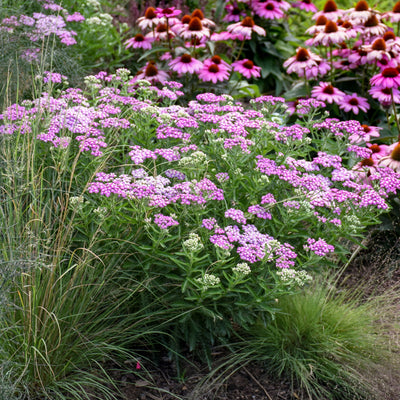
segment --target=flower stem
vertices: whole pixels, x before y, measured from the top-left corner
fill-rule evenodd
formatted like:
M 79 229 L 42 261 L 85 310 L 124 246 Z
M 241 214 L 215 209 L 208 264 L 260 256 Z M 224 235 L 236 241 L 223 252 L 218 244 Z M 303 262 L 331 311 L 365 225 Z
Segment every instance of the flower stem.
M 390 91 L 391 95 L 392 105 L 394 116 L 395 119 L 398 132 L 398 141 L 400 141 L 400 126 L 398 116 L 396 110 L 394 99 L 393 92 L 393 90 L 392 87 Z

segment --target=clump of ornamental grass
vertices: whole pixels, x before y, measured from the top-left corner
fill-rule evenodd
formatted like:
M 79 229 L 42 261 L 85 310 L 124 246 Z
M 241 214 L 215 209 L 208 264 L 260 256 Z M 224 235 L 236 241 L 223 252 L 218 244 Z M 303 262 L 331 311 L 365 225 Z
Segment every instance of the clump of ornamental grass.
M 151 341 L 152 332 L 162 324 L 154 304 L 151 317 L 158 322 L 151 323 L 148 311 L 149 304 L 140 304 L 140 299 L 146 290 L 146 279 L 138 281 L 123 268 L 126 254 L 100 252 L 96 245 L 100 239 L 105 210 L 94 208 L 96 219 L 91 221 L 83 214 L 86 188 L 85 181 L 91 177 L 101 165 L 85 164 L 82 171 L 79 166 L 83 155 L 79 152 L 61 151 L 54 148 L 50 150 L 35 138 L 40 131 L 39 124 L 46 112 L 39 107 L 28 132 L 18 128 L 12 135 L 0 134 L 0 217 L 0 284 L 2 292 L 0 303 L 0 369 L 2 378 L 0 393 L 8 393 L 6 398 L 11 400 L 15 396 L 83 399 L 96 394 L 103 399 L 115 399 L 118 388 L 102 367 L 107 360 L 116 363 L 127 361 L 134 371 L 138 361 L 136 349 Z M 6 118 L 14 118 L 24 107 L 14 109 L 15 113 Z
M 211 388 L 216 389 L 233 373 L 253 363 L 259 364 L 270 376 L 291 382 L 292 391 L 296 398 L 317 400 L 372 399 L 381 399 L 386 389 L 382 382 L 389 386 L 388 376 L 394 377 L 398 368 L 396 357 L 398 345 L 394 339 L 398 334 L 399 326 L 397 311 L 399 300 L 396 286 L 390 289 L 384 294 L 365 298 L 363 286 L 372 284 L 365 283 L 356 289 L 343 288 L 335 285 L 332 278 L 325 280 L 321 278 L 298 292 L 277 299 L 277 311 L 273 320 L 259 321 L 240 335 L 240 341 L 229 348 L 232 353 L 226 357 L 226 361 L 210 373 L 209 377 L 197 388 L 196 393 L 203 393 Z

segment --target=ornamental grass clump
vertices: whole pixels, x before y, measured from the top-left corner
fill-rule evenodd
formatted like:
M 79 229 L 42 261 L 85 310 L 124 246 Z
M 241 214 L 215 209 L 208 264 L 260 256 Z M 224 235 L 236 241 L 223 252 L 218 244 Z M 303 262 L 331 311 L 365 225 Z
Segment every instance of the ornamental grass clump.
M 266 371 L 271 379 L 278 379 L 290 381 L 293 397 L 306 400 L 330 400 L 379 399 L 386 398 L 390 391 L 391 381 L 398 379 L 397 342 L 396 337 L 398 330 L 398 287 L 387 289 L 385 295 L 366 297 L 365 292 L 372 283 L 365 281 L 356 288 L 339 287 L 333 282 L 339 278 L 336 274 L 326 279 L 321 277 L 302 290 L 277 299 L 277 311 L 273 320 L 266 324 L 261 320 L 244 332 L 238 332 L 237 341 L 230 346 L 231 354 L 203 380 L 196 390 L 196 395 L 218 390 L 223 382 L 235 371 L 244 370 L 255 363 Z
M 76 279 L 94 290 L 116 292 L 112 306 L 127 313 L 112 311 L 79 283 L 70 290 L 85 291 L 82 301 L 89 301 L 94 311 L 98 305 L 110 318 L 101 319 L 106 325 L 116 317 L 128 335 L 131 323 L 136 334 L 125 342 L 134 348 L 152 327 L 151 320 L 160 325 L 158 339 L 179 352 L 182 345 L 209 353 L 212 344 L 228 340 L 237 327 L 249 327 L 261 319 L 268 321 L 277 310 L 276 299 L 307 283 L 322 270 L 333 268 L 347 259 L 349 242 L 361 240 L 367 227 L 378 222 L 378 216 L 389 209 L 387 201 L 400 188 L 400 176 L 389 167 L 370 168 L 362 161 L 374 153 L 365 144 L 377 130 L 367 130 L 358 122 L 326 118 L 322 102 L 304 100 L 297 108 L 299 120 L 291 124 L 284 99 L 268 96 L 255 98 L 247 108 L 227 95 L 201 94 L 184 106 L 173 105 L 182 93 L 179 82 L 166 82 L 162 88 L 134 79 L 123 69 L 111 75 L 105 72 L 85 78 L 86 89 L 69 88 L 55 94 L 49 90 L 33 100 L 10 106 L 0 115 L 2 140 L 15 143 L 11 155 L 29 158 L 17 164 L 31 168 L 24 178 L 37 178 L 23 197 L 21 230 L 7 246 L 12 250 L 33 231 L 32 240 L 39 238 L 40 246 L 26 270 L 20 272 L 22 288 L 12 290 L 14 304 L 19 304 L 18 292 L 32 297 L 27 287 L 34 286 L 38 276 L 48 283 L 35 291 L 37 310 L 48 317 L 56 338 L 65 344 L 57 333 L 58 312 L 67 313 L 67 302 L 55 303 L 60 309 L 41 305 L 56 290 L 66 290 Z M 34 332 L 37 343 L 49 330 L 45 326 L 37 332 L 27 329 L 28 338 Z M 31 143 L 32 152 L 24 154 L 20 143 Z M 9 324 L 21 313 L 18 307 Z M 50 256 L 36 261 L 42 253 Z M 10 287 L 18 288 L 18 278 Z M 17 321 L 27 321 L 25 316 L 19 316 Z

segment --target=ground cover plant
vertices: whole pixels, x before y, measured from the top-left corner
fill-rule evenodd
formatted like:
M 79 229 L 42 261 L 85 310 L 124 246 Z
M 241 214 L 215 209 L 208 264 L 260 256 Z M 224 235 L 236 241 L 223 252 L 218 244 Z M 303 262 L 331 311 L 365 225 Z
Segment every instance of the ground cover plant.
M 389 318 L 380 326 L 375 308 L 356 299 L 334 295 L 318 277 L 347 263 L 354 245 L 361 242 L 368 227 L 378 225 L 380 216 L 389 211 L 400 187 L 397 143 L 387 148 L 370 142 L 380 139 L 380 128 L 357 120 L 332 118 L 323 99 L 300 99 L 294 105 L 283 98 L 265 95 L 241 102 L 224 92 L 225 73 L 217 93 L 191 93 L 182 78 L 184 71 L 162 72 L 150 61 L 143 72 L 133 75 L 129 69 L 96 72 L 83 78 L 81 87 L 69 84 L 67 75 L 49 70 L 35 71 L 36 92 L 32 97 L 6 106 L 0 115 L 1 164 L 0 177 L 1 292 L 0 305 L 0 363 L 3 395 L 24 398 L 116 398 L 119 390 L 104 367 L 108 359 L 114 365 L 128 365 L 131 373 L 142 377 L 162 349 L 177 360 L 189 351 L 212 366 L 212 351 L 217 344 L 233 350 L 232 341 L 243 340 L 238 359 L 232 350 L 231 365 L 238 366 L 245 359 L 266 361 L 265 368 L 291 378 L 294 386 L 300 386 L 309 398 L 335 398 L 335 392 L 344 398 L 369 398 L 373 392 L 368 384 L 367 369 L 384 367 L 385 347 L 376 345 L 393 326 L 392 298 L 386 297 L 380 307 Z M 167 31 L 176 8 L 154 8 L 155 18 L 166 18 Z M 216 75 L 225 65 L 222 55 L 208 63 L 219 67 L 207 72 Z M 337 307 L 360 325 L 346 324 L 338 316 Z M 190 25 L 182 21 L 174 25 L 183 38 Z M 264 33 L 248 15 L 253 22 L 235 26 Z M 199 79 L 216 83 L 221 75 L 206 76 L 199 69 Z M 90 16 L 71 12 L 63 15 L 74 15 L 82 25 Z M 203 13 L 197 10 L 190 21 L 205 20 Z M 183 68 L 181 60 L 166 61 L 172 67 Z M 293 342 L 287 346 L 286 337 L 292 337 L 300 352 L 293 351 Z M 48 10 L 57 11 L 56 3 L 45 1 Z M 252 5 L 259 15 L 270 9 Z M 165 41 L 170 51 L 176 50 L 167 36 Z M 242 44 L 251 39 L 242 31 Z M 19 16 L 16 27 L 26 29 Z M 286 350 L 273 357 L 277 346 Z M 69 31 L 68 38 L 81 39 Z M 137 39 L 125 42 L 132 47 Z M 350 388 L 360 378 L 355 391 Z M 89 34 L 81 43 L 91 41 Z M 186 78 L 194 76 L 188 69 Z

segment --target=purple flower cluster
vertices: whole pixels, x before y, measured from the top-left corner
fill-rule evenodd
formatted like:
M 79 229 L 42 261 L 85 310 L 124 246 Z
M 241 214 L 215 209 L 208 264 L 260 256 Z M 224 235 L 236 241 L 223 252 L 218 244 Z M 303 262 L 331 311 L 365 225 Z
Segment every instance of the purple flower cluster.
M 334 251 L 334 246 L 328 244 L 325 240 L 320 238 L 316 240 L 312 238 L 308 238 L 307 241 L 307 245 L 304 245 L 304 248 L 313 252 L 317 255 L 323 257 Z
M 162 229 L 167 229 L 172 226 L 176 226 L 180 223 L 170 216 L 166 216 L 162 214 L 155 214 L 154 219 L 154 223 Z

